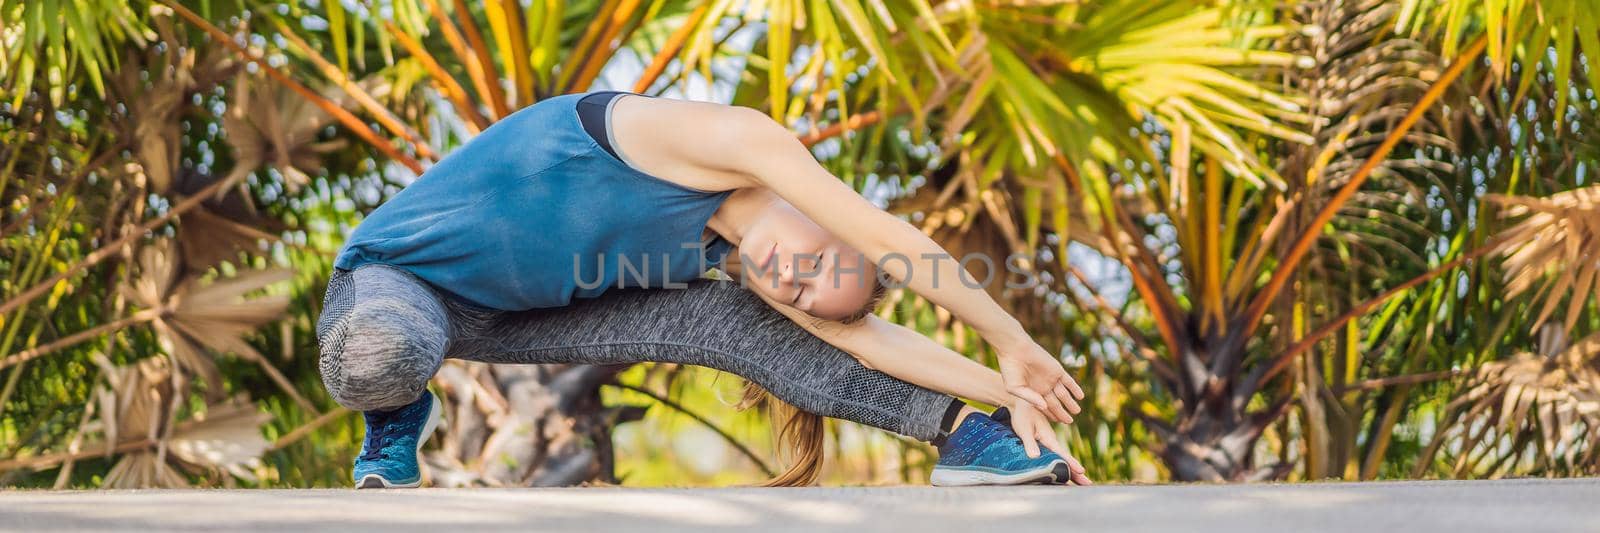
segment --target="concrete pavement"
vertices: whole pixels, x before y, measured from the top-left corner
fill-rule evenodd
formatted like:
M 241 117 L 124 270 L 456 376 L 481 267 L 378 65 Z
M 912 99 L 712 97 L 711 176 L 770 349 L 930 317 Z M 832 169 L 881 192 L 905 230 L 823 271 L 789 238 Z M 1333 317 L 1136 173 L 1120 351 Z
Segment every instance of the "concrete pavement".
M 171 531 L 451 531 L 504 530 L 535 531 L 627 530 L 660 533 L 680 531 L 812 531 L 823 528 L 892 531 L 1074 531 L 1319 532 L 1462 532 L 1600 531 L 1600 479 L 1435 482 L 979 488 L 949 489 L 926 487 L 764 489 L 745 488 L 699 489 L 569 488 L 563 489 L 439 489 L 372 491 L 334 490 L 225 490 L 48 492 L 0 490 L 0 531 L 34 531 L 133 529 Z

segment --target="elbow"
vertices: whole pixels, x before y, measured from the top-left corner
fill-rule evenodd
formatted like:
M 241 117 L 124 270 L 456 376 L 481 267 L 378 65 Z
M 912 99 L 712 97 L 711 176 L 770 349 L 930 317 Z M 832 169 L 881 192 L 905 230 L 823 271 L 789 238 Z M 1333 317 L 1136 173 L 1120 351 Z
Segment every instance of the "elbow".
M 804 151 L 810 157 L 810 152 L 787 127 L 757 109 L 739 106 L 728 107 L 727 128 L 723 130 L 727 141 L 723 146 L 739 146 L 744 148 L 732 152 L 737 159 L 740 169 L 754 176 L 768 175 L 770 170 L 768 166 L 784 158 L 773 157 L 773 154 L 796 150 Z
M 758 109 L 741 106 L 730 106 L 727 110 L 728 114 L 727 121 L 729 126 L 727 130 L 730 135 L 749 141 L 761 141 L 770 142 L 785 138 L 792 141 L 797 139 L 783 125 Z
M 869 316 L 867 320 L 852 324 L 843 324 L 832 322 L 822 325 L 812 325 L 805 328 L 811 333 L 854 359 L 867 369 L 880 370 L 874 363 L 871 354 L 882 353 L 881 332 L 876 330 L 872 322 L 876 317 Z
M 882 372 L 883 371 L 870 360 L 857 354 L 846 352 L 863 367 L 869 370 Z
M 887 364 L 892 367 L 893 357 L 894 336 L 901 327 L 874 316 L 869 315 L 861 322 L 851 325 L 849 334 L 844 336 L 852 340 L 843 349 L 863 366 L 868 369 L 882 372 Z
M 865 368 L 869 370 L 882 371 L 868 359 L 857 354 L 851 353 L 850 355 L 860 364 Z

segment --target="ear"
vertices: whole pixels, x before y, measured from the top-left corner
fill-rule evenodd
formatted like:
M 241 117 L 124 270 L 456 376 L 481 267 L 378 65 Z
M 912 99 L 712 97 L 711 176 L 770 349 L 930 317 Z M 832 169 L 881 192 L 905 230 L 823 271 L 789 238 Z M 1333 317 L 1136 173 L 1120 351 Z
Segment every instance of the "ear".
M 736 248 L 725 255 L 721 266 L 716 268 L 725 275 L 734 281 L 740 282 L 742 286 L 744 270 L 740 261 L 737 249 Z

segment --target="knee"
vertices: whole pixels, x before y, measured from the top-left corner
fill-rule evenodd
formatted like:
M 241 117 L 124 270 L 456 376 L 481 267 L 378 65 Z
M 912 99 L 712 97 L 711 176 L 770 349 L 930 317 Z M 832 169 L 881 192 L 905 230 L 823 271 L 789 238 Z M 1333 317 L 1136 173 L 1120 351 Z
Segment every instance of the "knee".
M 357 306 L 328 325 L 321 339 L 321 358 L 319 364 L 325 387 L 338 403 L 353 410 L 364 411 L 391 408 L 409 403 L 420 394 L 442 361 L 446 346 L 447 334 L 441 324 L 419 319 L 405 306 L 382 301 L 369 301 Z

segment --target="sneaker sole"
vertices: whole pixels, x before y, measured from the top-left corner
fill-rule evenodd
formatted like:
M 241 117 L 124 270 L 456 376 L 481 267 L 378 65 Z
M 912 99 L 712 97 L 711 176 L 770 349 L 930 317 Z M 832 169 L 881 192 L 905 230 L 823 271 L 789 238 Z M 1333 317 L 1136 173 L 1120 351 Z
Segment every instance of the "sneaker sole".
M 978 470 L 940 469 L 936 468 L 930 476 L 930 484 L 934 486 L 950 487 L 995 485 L 1060 484 L 1066 484 L 1070 479 L 1070 470 L 1066 462 L 1058 461 L 1046 468 L 1010 474 L 1000 474 Z
M 356 485 L 355 489 L 400 488 L 415 488 L 420 486 L 421 482 L 420 474 L 416 481 L 408 483 L 393 483 L 377 474 L 368 474 Z M 418 440 L 415 452 L 420 454 L 420 450 L 437 428 L 442 420 L 442 408 L 438 399 L 434 398 L 431 403 L 429 417 L 424 426 L 422 435 Z

